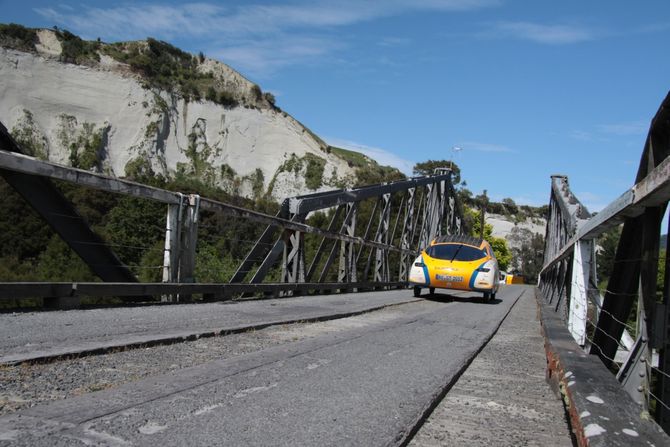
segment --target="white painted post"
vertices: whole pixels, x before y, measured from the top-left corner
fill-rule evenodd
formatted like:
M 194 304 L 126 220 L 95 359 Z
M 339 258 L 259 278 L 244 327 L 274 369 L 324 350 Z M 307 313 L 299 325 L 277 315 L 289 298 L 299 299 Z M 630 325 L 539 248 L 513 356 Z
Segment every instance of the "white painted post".
M 338 282 L 342 283 L 347 282 L 356 282 L 357 275 L 355 261 L 355 250 L 354 243 L 349 241 L 340 241 L 340 256 L 338 274 Z M 357 215 L 357 203 L 349 203 L 347 206 L 347 211 L 344 224 L 344 232 L 349 236 L 354 237 L 355 235 L 356 219 Z
M 183 207 L 183 198 L 181 198 L 179 204 L 169 204 L 167 211 L 164 254 L 162 282 L 166 283 L 177 282 L 178 278 L 180 246 L 181 222 L 181 218 Z M 170 302 L 175 299 L 175 295 L 162 295 L 161 301 L 166 302 Z
M 585 345 L 587 315 L 588 303 L 588 291 L 593 249 L 593 240 L 579 240 L 576 244 L 574 249 L 570 298 L 570 307 L 568 315 L 568 328 L 573 337 L 581 347 Z

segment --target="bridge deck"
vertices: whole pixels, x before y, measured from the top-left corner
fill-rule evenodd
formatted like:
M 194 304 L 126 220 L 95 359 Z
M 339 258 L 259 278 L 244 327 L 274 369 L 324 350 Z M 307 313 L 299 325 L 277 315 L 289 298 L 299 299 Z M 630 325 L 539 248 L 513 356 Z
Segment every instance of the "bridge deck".
M 573 445 L 565 416 L 565 411 L 546 381 L 546 353 L 538 319 L 537 306 L 532 294 L 524 293 L 491 340 L 479 354 L 427 420 L 409 445 L 415 447 L 459 446 L 464 445 L 475 447 L 502 446 L 519 446 L 523 445 L 553 447 Z
M 431 418 L 448 436 L 472 432 L 473 422 L 477 423 L 474 440 L 500 439 L 506 433 L 511 445 L 522 441 L 539 445 L 570 445 L 570 439 L 561 404 L 544 381 L 544 363 L 537 353 L 543 351 L 532 288 L 514 286 L 503 289 L 494 305 L 461 298 L 457 295 L 438 295 L 434 300 L 421 300 L 354 317 L 324 322 L 266 329 L 272 338 L 283 339 L 280 343 L 245 354 L 235 353 L 208 360 L 194 366 L 149 376 L 104 390 L 29 408 L 0 417 L 0 438 L 21 445 L 51 445 L 55 442 L 100 442 L 111 445 L 128 442 L 138 445 L 177 444 L 209 445 L 215 443 L 241 444 L 306 445 L 322 444 L 399 445 L 409 439 L 446 392 L 461 400 L 464 388 L 477 417 L 472 419 L 462 407 L 445 412 L 439 408 Z M 169 361 L 179 362 L 180 351 L 189 351 L 187 345 L 174 345 L 159 357 L 151 350 L 134 350 L 135 361 L 144 354 L 146 364 Z M 475 361 L 459 380 L 459 376 L 492 335 L 496 334 L 481 354 L 490 357 Z M 527 372 L 511 378 L 500 373 L 509 367 L 509 361 Z M 121 353 L 103 355 L 117 360 L 113 368 L 123 369 Z M 525 390 L 524 399 L 511 402 L 508 397 L 517 390 Z M 35 365 L 44 373 L 62 377 L 63 371 L 49 373 L 50 365 Z M 471 381 L 473 368 L 476 376 L 491 384 L 488 388 Z M 79 362 L 72 359 L 65 369 L 74 375 Z M 238 334 L 237 342 L 250 341 L 254 334 Z M 415 440 L 436 439 L 420 431 Z M 534 360 L 528 364 L 523 353 L 530 353 Z M 23 367 L 5 367 L 3 373 Z M 486 436 L 485 427 L 495 429 Z M 85 361 L 95 363 L 96 356 Z M 543 420 L 540 431 L 537 420 Z
M 0 365 L 47 359 L 62 356 L 86 354 L 145 344 L 164 344 L 202 337 L 263 328 L 270 325 L 285 324 L 293 322 L 340 318 L 415 300 L 407 290 L 397 290 L 384 293 L 375 292 L 352 294 L 310 296 L 280 299 L 174 305 L 43 312 L 0 314 Z

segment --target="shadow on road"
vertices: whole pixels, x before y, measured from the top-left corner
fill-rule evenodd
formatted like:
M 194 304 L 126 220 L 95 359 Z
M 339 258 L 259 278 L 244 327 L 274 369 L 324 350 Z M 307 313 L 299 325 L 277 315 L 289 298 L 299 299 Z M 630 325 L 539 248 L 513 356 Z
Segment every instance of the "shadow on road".
M 503 302 L 498 298 L 489 301 L 484 299 L 481 295 L 463 296 L 458 296 L 447 293 L 436 292 L 432 294 L 423 294 L 419 297 L 430 301 L 446 303 L 451 302 L 472 303 L 479 304 L 496 305 Z

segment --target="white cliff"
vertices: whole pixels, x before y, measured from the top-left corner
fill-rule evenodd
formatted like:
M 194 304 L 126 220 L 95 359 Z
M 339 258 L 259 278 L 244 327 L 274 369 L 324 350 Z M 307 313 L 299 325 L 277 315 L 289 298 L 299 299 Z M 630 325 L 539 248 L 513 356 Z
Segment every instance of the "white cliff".
M 40 30 L 36 54 L 0 47 L 0 120 L 12 133 L 32 141 L 36 155 L 61 164 L 75 164 L 121 177 L 129 175 L 128 170 L 149 170 L 167 177 L 181 174 L 198 176 L 202 180 L 248 197 L 269 192 L 274 199 L 346 185 L 355 174 L 345 161 L 330 153 L 327 146 L 289 115 L 271 107 L 236 106 L 228 107 L 206 100 L 186 100 L 178 95 L 146 86 L 126 65 L 103 54 L 95 67 L 58 62 L 61 44 L 50 30 Z M 240 95 L 251 95 L 254 84 L 220 62 L 204 59 L 197 69 L 215 77 Z

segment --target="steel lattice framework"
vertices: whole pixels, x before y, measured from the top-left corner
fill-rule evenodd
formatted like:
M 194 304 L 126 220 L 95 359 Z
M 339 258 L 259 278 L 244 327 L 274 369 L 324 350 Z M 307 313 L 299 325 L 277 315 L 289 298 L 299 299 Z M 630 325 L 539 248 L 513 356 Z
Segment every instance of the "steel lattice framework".
M 187 195 L 87 171 L 59 165 L 24 155 L 20 147 L 0 122 L 0 173 L 104 282 L 96 283 L 0 283 L 0 298 L 43 297 L 70 299 L 76 305 L 79 296 L 117 296 L 147 299 L 158 294 L 166 301 L 189 300 L 191 294 L 203 294 L 210 298 L 228 298 L 233 294 L 265 293 L 286 294 L 323 290 L 349 290 L 361 288 L 405 287 L 410 264 L 420 249 L 442 234 L 460 234 L 462 214 L 449 169 L 437 169 L 434 175 L 357 188 L 323 192 L 286 199 L 275 216 L 194 195 Z M 69 182 L 86 187 L 164 203 L 167 207 L 162 275 L 162 283 L 141 283 L 77 212 L 75 206 L 66 199 L 52 183 L 51 179 Z M 198 282 L 195 272 L 200 216 L 204 210 L 227 218 L 247 220 L 267 226 L 227 283 L 205 284 Z M 317 211 L 330 212 L 330 222 L 326 228 L 307 225 L 306 218 Z M 317 251 L 309 254 L 305 247 L 305 236 L 320 238 Z M 282 273 L 280 282 L 268 283 L 268 274 L 279 267 Z M 361 209 L 375 203 L 363 223 Z
M 618 368 L 617 378 L 637 403 L 646 409 L 651 395 L 656 401 L 657 420 L 666 430 L 670 430 L 670 350 L 669 317 L 670 275 L 665 275 L 661 303 L 657 298 L 657 286 L 661 225 L 670 195 L 670 97 L 668 94 L 651 123 L 634 186 L 593 217 L 571 192 L 566 176 L 553 176 L 545 244 L 544 266 L 540 274 L 540 288 L 546 301 L 560 313 L 574 338 L 587 352 L 599 356 L 607 368 Z M 608 230 L 622 224 L 622 229 L 611 273 L 603 295 L 598 288 L 596 238 Z M 629 320 L 637 304 L 638 317 L 635 330 L 630 332 Z M 670 271 L 670 249 L 666 249 L 666 272 Z M 657 365 L 653 358 L 659 358 Z
M 307 216 L 315 211 L 332 210 L 328 231 L 347 237 L 340 240 L 339 244 L 328 244 L 329 235 L 323 236 L 313 257 L 308 261 L 305 253 L 304 232 L 288 229 L 282 230 L 276 225 L 270 223 L 230 280 L 231 283 L 242 283 L 253 269 L 255 260 L 263 259 L 248 283 L 261 283 L 272 267 L 281 261 L 283 282 L 325 282 L 332 265 L 337 261 L 337 282 L 341 283 L 406 281 L 410 265 L 419 250 L 441 234 L 460 234 L 462 214 L 448 168 L 433 175 L 347 190 L 340 190 L 295 197 L 284 200 L 278 217 L 294 222 L 304 223 Z M 372 211 L 363 231 L 357 227 L 359 209 L 364 201 L 374 201 Z M 388 253 L 397 253 L 399 257 L 398 265 L 391 267 Z

